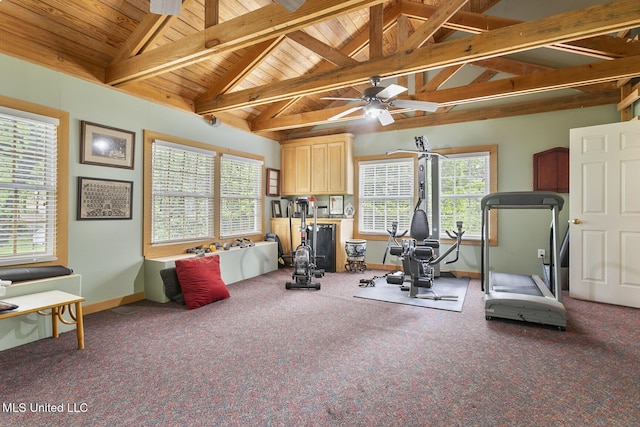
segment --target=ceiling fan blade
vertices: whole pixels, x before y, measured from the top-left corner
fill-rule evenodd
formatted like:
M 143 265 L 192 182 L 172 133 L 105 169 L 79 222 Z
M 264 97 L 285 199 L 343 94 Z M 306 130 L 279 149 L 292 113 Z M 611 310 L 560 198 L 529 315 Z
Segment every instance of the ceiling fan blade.
M 408 90 L 404 87 L 399 85 L 393 84 L 392 84 L 382 90 L 382 91 L 378 92 L 376 96 L 381 99 L 386 100 L 387 100 L 396 96 Z
M 393 123 L 395 121 L 389 111 L 385 109 L 379 114 L 378 119 L 380 123 L 382 126 L 386 126 Z
M 279 4 L 283 6 L 286 10 L 290 12 L 294 12 L 295 11 L 305 3 L 305 0 L 276 0 Z
M 166 15 L 179 15 L 181 10 L 182 4 L 182 0 L 150 0 L 150 12 L 155 14 Z
M 425 101 L 407 100 L 394 100 L 389 103 L 390 106 L 400 108 L 407 108 L 420 111 L 433 112 L 437 110 L 439 106 L 438 103 Z
M 346 110 L 333 116 L 327 119 L 330 121 L 335 120 L 336 120 L 343 117 L 348 115 L 358 110 L 363 108 L 363 106 L 358 106 Z
M 344 101 L 360 101 L 363 99 L 359 98 L 350 98 L 332 97 L 322 97 L 321 100 L 325 100 Z

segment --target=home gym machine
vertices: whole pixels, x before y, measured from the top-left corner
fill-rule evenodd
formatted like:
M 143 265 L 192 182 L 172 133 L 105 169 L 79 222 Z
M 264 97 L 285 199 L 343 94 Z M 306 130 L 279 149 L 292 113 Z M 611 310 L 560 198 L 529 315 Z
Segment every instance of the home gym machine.
M 561 302 L 559 249 L 558 238 L 559 215 L 565 200 L 558 194 L 551 192 L 531 191 L 533 192 L 505 192 L 486 195 L 481 201 L 482 217 L 482 266 L 481 270 L 485 307 L 485 317 L 488 321 L 493 318 L 502 318 L 555 326 L 564 331 L 567 325 L 567 311 Z M 491 258 L 489 241 L 490 225 L 489 212 L 496 209 L 531 209 L 546 210 L 551 213 L 549 279 L 547 284 L 537 275 L 528 275 L 499 272 L 491 270 Z
M 461 220 L 456 222 L 457 231 L 453 232 L 446 231 L 447 235 L 456 242 L 441 255 L 438 254 L 440 243 L 437 239 L 430 238 L 432 232 L 426 212 L 427 203 L 426 199 L 428 166 L 428 162 L 437 163 L 439 157 L 446 157 L 437 153 L 431 152 L 425 137 L 419 136 L 414 138 L 417 150 L 397 150 L 386 154 L 391 154 L 401 152 L 418 154 L 418 201 L 414 210 L 409 232 L 411 239 L 403 239 L 398 246 L 397 238 L 405 234 L 397 235 L 397 223 L 392 224 L 387 248 L 391 255 L 401 257 L 403 265 L 403 271 L 387 274 L 387 283 L 401 285 L 401 289 L 408 290 L 410 298 L 418 298 L 438 300 L 458 300 L 456 295 L 440 295 L 433 289 L 434 279 L 440 276 L 440 270 L 439 266 L 452 252 L 456 250 L 455 259 L 445 261 L 445 264 L 453 263 L 458 260 L 460 244 L 464 233 Z M 437 223 L 433 230 L 433 236 L 439 236 L 438 178 L 435 167 L 432 171 L 433 194 L 431 202 L 433 221 Z M 420 293 L 419 288 L 428 288 L 431 293 Z
M 292 262 L 293 270 L 292 275 L 293 281 L 286 283 L 286 289 L 312 289 L 321 290 L 321 285 L 319 282 L 313 283 L 313 278 L 320 278 L 324 276 L 324 270 L 316 268 L 316 259 L 317 225 L 316 220 L 318 207 L 313 199 L 311 200 L 314 220 L 313 225 L 311 229 L 314 234 L 313 243 L 313 249 L 309 244 L 309 231 L 306 221 L 307 211 L 310 205 L 310 201 L 308 197 L 299 197 L 295 200 L 301 221 L 299 231 L 300 231 L 301 241 L 292 255 Z M 290 208 L 289 216 L 293 215 Z

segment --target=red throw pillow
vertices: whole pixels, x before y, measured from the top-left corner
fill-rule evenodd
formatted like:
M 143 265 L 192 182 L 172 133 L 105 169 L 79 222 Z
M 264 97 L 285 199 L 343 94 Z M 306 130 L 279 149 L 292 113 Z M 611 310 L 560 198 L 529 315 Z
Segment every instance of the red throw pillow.
M 221 277 L 219 255 L 206 256 L 181 260 L 177 260 L 175 263 L 176 270 L 186 305 L 190 309 L 194 309 L 219 300 L 225 299 L 230 297 L 228 289 Z

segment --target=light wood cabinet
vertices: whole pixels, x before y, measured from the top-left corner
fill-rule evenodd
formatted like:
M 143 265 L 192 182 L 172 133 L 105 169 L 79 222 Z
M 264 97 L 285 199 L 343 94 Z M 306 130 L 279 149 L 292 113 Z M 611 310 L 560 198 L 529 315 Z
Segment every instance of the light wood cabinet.
M 308 194 L 311 192 L 311 178 L 309 172 L 311 168 L 311 147 L 307 145 L 293 145 L 281 147 L 281 192 L 283 195 Z
M 287 141 L 281 143 L 281 178 L 283 195 L 296 195 L 311 194 L 315 195 L 346 194 L 353 194 L 354 171 L 353 164 L 353 135 L 349 134 L 336 135 Z
M 346 240 L 352 239 L 353 235 L 353 218 L 342 219 L 326 218 L 318 218 L 317 224 L 336 224 L 336 244 L 335 248 L 336 260 L 336 272 L 340 272 L 345 271 L 344 267 L 347 261 L 345 246 Z M 271 221 L 271 231 L 278 235 L 283 248 L 283 252 L 286 256 L 291 254 L 290 231 L 289 218 L 273 218 Z M 299 230 L 300 224 L 300 218 L 292 218 L 293 236 L 293 248 L 295 249 L 300 243 L 300 234 Z M 306 223 L 310 226 L 313 222 L 312 218 Z

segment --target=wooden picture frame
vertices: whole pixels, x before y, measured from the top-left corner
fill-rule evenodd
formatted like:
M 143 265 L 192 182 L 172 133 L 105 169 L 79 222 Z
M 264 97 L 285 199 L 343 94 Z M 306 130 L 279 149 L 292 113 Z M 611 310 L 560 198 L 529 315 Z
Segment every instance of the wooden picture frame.
M 268 168 L 266 170 L 266 196 L 280 196 L 280 170 L 276 169 Z
M 273 200 L 272 202 L 271 200 L 272 216 L 274 218 L 281 218 L 282 216 L 282 212 L 281 207 L 280 200 Z
M 82 177 L 78 177 L 77 186 L 78 195 L 77 204 L 77 220 L 119 220 L 132 219 L 133 182 L 108 179 Z
M 135 136 L 135 132 L 119 129 L 85 121 L 81 121 L 81 126 L 80 163 L 111 167 L 115 167 L 129 169 L 134 169 Z

